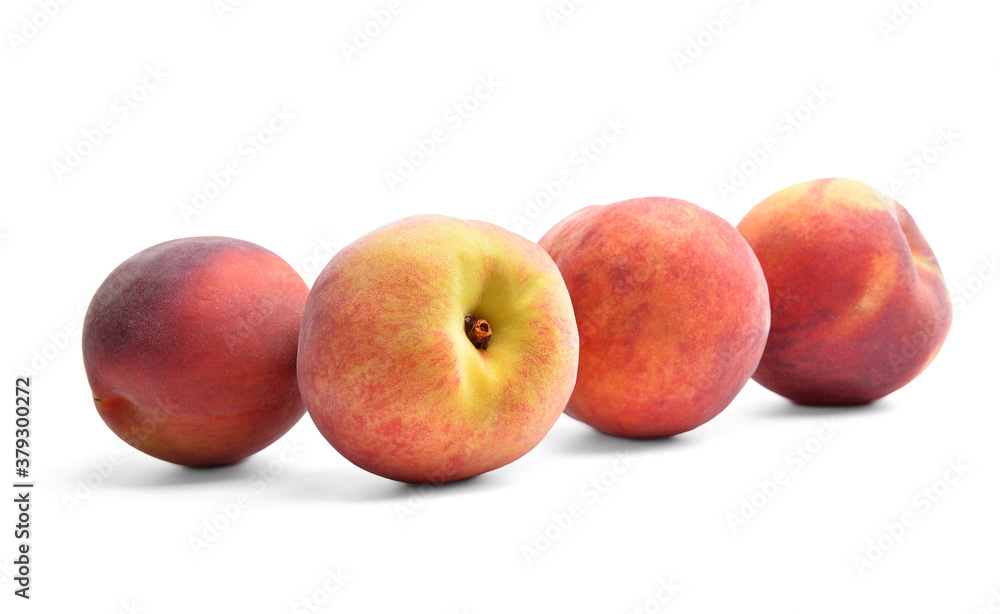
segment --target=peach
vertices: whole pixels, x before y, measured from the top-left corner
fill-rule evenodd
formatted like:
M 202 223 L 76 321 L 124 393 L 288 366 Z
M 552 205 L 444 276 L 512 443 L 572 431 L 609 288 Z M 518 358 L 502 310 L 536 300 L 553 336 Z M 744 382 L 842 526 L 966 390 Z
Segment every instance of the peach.
M 604 432 L 632 438 L 653 438 L 675 435 L 696 428 L 719 414 L 744 386 L 757 366 L 767 337 L 769 314 L 764 276 L 751 249 L 735 229 L 723 219 L 687 201 L 667 198 L 641 198 L 608 205 L 584 208 L 558 223 L 540 241 L 559 267 L 571 295 L 580 334 L 580 361 L 577 383 L 565 413 Z
M 532 450 L 560 417 L 576 378 L 578 339 L 570 298 L 554 263 L 538 245 L 494 225 L 434 215 L 407 218 L 373 231 L 343 249 L 325 267 L 310 294 L 303 319 L 298 362 L 299 384 L 312 420 L 332 446 L 355 465 L 383 477 L 411 483 L 442 483 L 464 479 L 504 466 Z
M 870 403 L 900 388 L 920 374 L 937 354 L 951 325 L 952 309 L 942 272 L 934 255 L 910 214 L 898 203 L 861 182 L 845 179 L 824 179 L 797 184 L 773 194 L 754 207 L 737 226 L 760 259 L 770 292 L 772 323 L 767 345 L 754 379 L 763 386 L 798 403 L 810 405 L 846 405 Z
M 299 420 L 305 411 L 297 386 L 296 373 L 297 338 L 308 289 L 301 277 L 279 256 L 253 243 L 221 237 L 197 237 L 164 242 L 136 254 L 117 267 L 97 290 L 86 314 L 82 336 L 84 364 L 98 413 L 112 431 L 132 446 L 156 458 L 187 466 L 210 466 L 234 463 L 273 443 Z

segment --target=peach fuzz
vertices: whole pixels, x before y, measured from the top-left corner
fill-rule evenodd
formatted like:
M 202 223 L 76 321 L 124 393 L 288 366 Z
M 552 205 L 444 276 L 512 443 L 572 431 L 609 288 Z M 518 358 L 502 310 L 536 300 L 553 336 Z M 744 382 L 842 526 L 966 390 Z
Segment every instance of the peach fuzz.
M 679 434 L 700 426 L 721 412 L 750 379 L 763 350 L 770 321 L 765 280 L 754 254 L 733 226 L 716 215 L 684 200 L 654 197 L 584 208 L 555 225 L 539 242 L 559 266 L 572 298 L 580 335 L 580 362 L 577 383 L 565 413 L 608 434 L 636 438 L 655 438 Z
M 298 333 L 308 289 L 301 277 L 281 258 L 254 243 L 219 237 L 196 237 L 164 242 L 134 255 L 115 269 L 98 289 L 86 314 L 82 336 L 84 364 L 98 413 L 112 431 L 135 448 L 163 460 L 191 467 L 232 464 L 268 446 L 293 426 L 306 411 L 297 387 L 295 371 Z
M 355 465 L 383 477 L 411 483 L 441 483 L 465 479 L 509 464 L 535 447 L 559 418 L 576 381 L 578 338 L 570 298 L 554 263 L 537 244 L 491 224 L 436 215 L 421 215 L 403 219 L 373 231 L 344 248 L 326 265 L 309 296 L 301 329 L 298 368 L 299 383 L 311 417 L 329 443 Z
M 940 266 L 912 217 L 900 204 L 861 182 L 847 179 L 823 179 L 802 183 L 780 190 L 755 206 L 737 226 L 760 259 L 768 283 L 772 310 L 772 324 L 767 346 L 754 379 L 765 387 L 802 405 L 851 405 L 872 402 L 904 386 L 924 370 L 940 350 L 951 324 L 952 307 Z

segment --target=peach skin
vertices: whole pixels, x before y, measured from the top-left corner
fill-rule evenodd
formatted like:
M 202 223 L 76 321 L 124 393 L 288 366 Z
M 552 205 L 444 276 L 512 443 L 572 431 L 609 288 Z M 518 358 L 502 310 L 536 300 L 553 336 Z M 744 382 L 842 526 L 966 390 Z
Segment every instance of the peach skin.
M 764 354 L 754 379 L 765 387 L 802 405 L 850 405 L 870 403 L 906 385 L 925 369 L 941 348 L 953 318 L 950 299 L 939 264 L 912 217 L 901 205 L 862 182 L 846 179 L 823 179 L 793 185 L 774 194 L 755 206 L 737 226 L 758 256 L 768 282 L 773 322 Z
M 718 216 L 688 202 L 669 198 L 644 198 L 585 208 L 560 221 L 539 241 L 560 268 L 572 298 L 580 335 L 580 363 L 577 383 L 565 413 L 604 432 L 631 438 L 654 438 L 675 435 L 700 426 L 720 413 L 746 384 L 757 365 L 767 337 L 769 313 L 764 275 L 750 248 L 733 226 Z
M 113 432 L 135 448 L 162 460 L 189 466 L 208 466 L 235 463 L 274 442 L 300 419 L 305 410 L 296 383 L 297 334 L 309 289 L 299 275 L 277 255 L 253 243 L 221 237 L 196 237 L 164 242 L 134 255 L 115 269 L 98 289 L 86 314 L 82 336 L 84 364 L 98 413 Z
M 311 418 L 329 443 L 355 465 L 383 477 L 411 483 L 441 483 L 465 479 L 509 464 L 534 448 L 560 416 L 576 379 L 578 339 L 570 298 L 554 263 L 538 245 L 492 224 L 434 215 L 421 215 L 400 220 L 365 235 L 343 249 L 327 264 L 309 295 L 299 338 L 298 381 Z

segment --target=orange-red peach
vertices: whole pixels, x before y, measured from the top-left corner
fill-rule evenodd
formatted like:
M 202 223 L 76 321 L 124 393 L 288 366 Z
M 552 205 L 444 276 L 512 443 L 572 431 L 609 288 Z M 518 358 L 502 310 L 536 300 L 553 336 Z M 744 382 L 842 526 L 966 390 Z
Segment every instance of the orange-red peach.
M 296 376 L 297 336 L 309 288 L 293 268 L 272 252 L 249 242 L 219 237 L 202 237 L 174 240 L 148 248 L 125 261 L 112 272 L 97 291 L 86 314 L 82 336 L 84 363 L 98 413 L 108 426 L 127 443 L 156 458 L 187 466 L 210 466 L 234 463 L 272 444 L 301 418 L 305 409 L 298 390 Z
M 824 179 L 794 185 L 769 196 L 750 211 L 738 226 L 761 262 L 769 287 L 772 323 L 767 345 L 754 379 L 767 388 L 798 403 L 812 405 L 847 405 L 868 403 L 901 388 L 922 372 L 939 352 L 950 326 L 953 309 L 937 259 L 909 213 L 898 203 L 861 182 L 845 179 Z
M 769 313 L 765 280 L 754 254 L 735 228 L 720 217 L 686 201 L 667 198 L 643 198 L 579 210 L 556 225 L 539 241 L 561 270 L 572 299 L 580 336 L 580 360 L 576 385 L 565 413 L 609 434 L 637 438 L 673 436 L 700 426 L 720 413 L 744 386 L 756 367 L 767 337 Z

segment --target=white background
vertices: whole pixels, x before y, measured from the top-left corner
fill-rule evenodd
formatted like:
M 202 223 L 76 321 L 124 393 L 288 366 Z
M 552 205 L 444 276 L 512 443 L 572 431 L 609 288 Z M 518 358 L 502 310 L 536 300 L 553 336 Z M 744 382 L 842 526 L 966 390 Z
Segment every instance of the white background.
M 805 2 L 790 0 L 585 2 L 555 27 L 546 15 L 558 2 L 408 2 L 357 55 L 343 49 L 387 2 L 247 2 L 221 15 L 211 0 L 164 2 L 69 2 L 48 19 L 33 0 L 7 0 L 0 15 L 0 273 L 4 371 L 10 384 L 22 367 L 34 371 L 32 602 L 11 596 L 13 384 L 3 425 L 0 581 L 5 611 L 168 612 L 306 612 L 302 598 L 317 598 L 328 612 L 652 612 L 977 612 L 1000 587 L 996 322 L 1000 283 L 982 263 L 1000 256 L 996 189 L 1000 60 L 996 31 L 1000 6 L 986 0 Z M 852 177 L 895 192 L 921 226 L 943 267 L 957 307 L 952 331 L 937 361 L 910 386 L 867 408 L 833 410 L 799 408 L 751 383 L 723 414 L 698 430 L 666 441 L 635 442 L 602 436 L 564 416 L 535 451 L 506 468 L 467 482 L 425 491 L 369 475 L 340 457 L 305 418 L 280 442 L 236 467 L 196 472 L 148 458 L 117 439 L 100 420 L 90 399 L 78 345 L 82 311 L 103 279 L 121 261 L 152 244 L 187 235 L 228 235 L 262 244 L 298 267 L 311 285 L 330 250 L 397 218 L 426 211 L 492 221 L 536 240 L 559 219 L 582 206 L 653 194 L 685 198 L 736 223 L 758 200 L 792 183 L 827 176 Z M 437 128 L 447 138 L 402 184 L 390 189 L 385 175 Z M 874 565 L 859 573 L 856 557 L 907 511 L 917 519 Z M 780 470 L 791 478 L 736 532 L 727 519 Z M 189 542 L 245 493 L 251 503 L 197 555 Z M 718 186 L 771 137 L 780 145 L 732 194 Z M 285 108 L 295 118 L 250 161 L 242 144 Z M 232 161 L 242 171 L 188 220 L 180 212 Z M 459 125 L 448 112 L 490 77 L 499 84 Z M 540 213 L 526 205 L 565 169 L 573 181 Z M 77 145 L 107 117 L 112 130 L 94 147 Z M 971 468 L 954 485 L 937 484 L 952 461 Z M 584 512 L 565 530 L 553 523 L 578 501 Z M 682 586 L 668 603 L 656 602 L 660 582 Z M 347 578 L 336 591 L 323 591 L 324 577 L 338 570 Z M 615 138 L 592 144 L 615 119 L 627 126 Z M 919 492 L 936 485 L 945 495 L 927 508 Z M 838 432 L 819 447 L 814 439 L 829 419 Z M 681 69 L 677 53 L 697 54 L 696 37 L 709 45 Z M 813 446 L 808 462 L 788 458 L 798 446 Z M 597 497 L 586 483 L 602 477 L 610 486 Z M 582 169 L 582 146 L 602 151 Z M 880 28 L 899 6 L 896 31 Z M 529 566 L 523 547 L 545 549 Z M 613 461 L 620 452 L 631 458 L 625 471 Z M 799 111 L 794 130 L 784 116 Z

